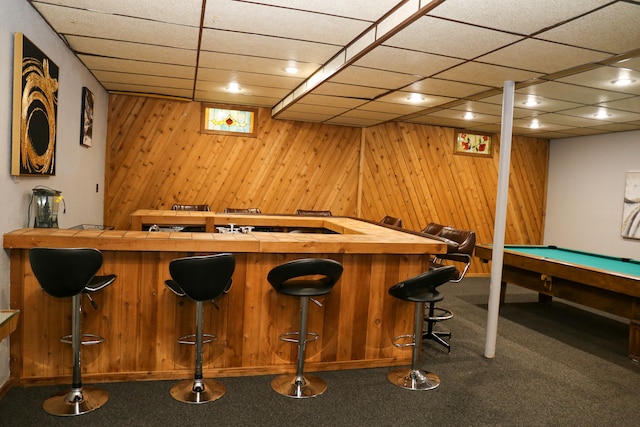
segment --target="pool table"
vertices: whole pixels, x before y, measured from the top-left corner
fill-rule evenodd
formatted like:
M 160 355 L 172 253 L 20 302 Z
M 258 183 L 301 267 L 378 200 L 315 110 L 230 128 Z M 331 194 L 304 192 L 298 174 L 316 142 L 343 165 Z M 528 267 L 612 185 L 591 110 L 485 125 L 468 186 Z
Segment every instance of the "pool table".
M 507 282 L 539 292 L 541 302 L 547 302 L 556 297 L 630 319 L 629 340 L 629 357 L 635 360 L 640 360 L 640 261 L 633 259 L 614 257 L 552 246 L 505 245 L 502 276 L 501 302 L 503 302 Z M 475 255 L 486 263 L 492 258 L 492 245 L 476 245 Z

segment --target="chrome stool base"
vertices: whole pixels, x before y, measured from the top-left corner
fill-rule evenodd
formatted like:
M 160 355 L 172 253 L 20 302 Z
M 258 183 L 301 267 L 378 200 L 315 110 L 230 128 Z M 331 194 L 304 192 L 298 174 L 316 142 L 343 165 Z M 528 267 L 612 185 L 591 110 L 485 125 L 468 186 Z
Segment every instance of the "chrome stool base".
M 44 411 L 51 415 L 62 416 L 72 416 L 81 415 L 97 409 L 104 405 L 109 400 L 109 395 L 106 390 L 90 387 L 84 387 L 79 389 L 73 389 L 66 391 L 60 393 L 47 399 L 43 404 Z
M 387 373 L 387 379 L 393 384 L 399 387 L 411 390 L 431 390 L 437 388 L 440 384 L 440 379 L 437 374 L 421 370 L 413 370 L 409 368 L 397 368 Z
M 174 385 L 170 391 L 171 396 L 176 400 L 186 403 L 196 404 L 212 402 L 218 399 L 224 395 L 226 391 L 225 385 L 215 380 L 198 380 L 189 379 L 180 382 Z
M 281 395 L 294 398 L 310 398 L 318 396 L 325 392 L 327 388 L 327 383 L 322 379 L 314 375 L 308 374 L 303 374 L 301 382 L 295 374 L 282 374 L 272 379 L 271 384 L 272 389 Z

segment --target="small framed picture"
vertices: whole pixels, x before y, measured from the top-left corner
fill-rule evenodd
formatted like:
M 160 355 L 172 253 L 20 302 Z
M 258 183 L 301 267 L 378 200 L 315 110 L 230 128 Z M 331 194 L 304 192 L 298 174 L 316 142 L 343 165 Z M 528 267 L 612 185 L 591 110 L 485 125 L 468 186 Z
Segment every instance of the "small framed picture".
M 94 109 L 94 95 L 87 87 L 83 87 L 82 96 L 81 126 L 80 139 L 80 144 L 84 146 L 91 147 L 92 145 L 93 113 Z
M 455 133 L 454 148 L 454 154 L 460 154 L 476 156 L 492 157 L 493 153 L 493 138 L 491 134 L 474 132 L 461 130 L 457 130 Z

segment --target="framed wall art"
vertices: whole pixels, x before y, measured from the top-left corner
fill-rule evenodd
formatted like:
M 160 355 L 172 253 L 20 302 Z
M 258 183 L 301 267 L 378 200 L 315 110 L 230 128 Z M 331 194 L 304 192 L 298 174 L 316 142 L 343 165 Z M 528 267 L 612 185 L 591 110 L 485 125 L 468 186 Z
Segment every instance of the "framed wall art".
M 454 142 L 454 154 L 459 154 L 488 157 L 492 157 L 493 153 L 493 139 L 491 134 L 482 133 L 460 130 L 456 130 Z
M 238 136 L 256 137 L 258 129 L 257 123 L 258 109 L 256 108 L 210 104 L 202 103 L 202 121 L 201 132 L 203 133 Z
M 622 233 L 621 231 L 622 237 L 627 238 L 640 239 L 640 172 L 628 172 L 627 171 L 625 185 L 623 210 Z
M 15 33 L 14 44 L 13 116 L 12 127 L 12 146 L 11 175 L 55 175 L 57 104 L 59 67 L 43 52 L 21 33 Z
M 80 144 L 84 146 L 91 147 L 92 145 L 93 113 L 94 109 L 94 95 L 87 87 L 83 87 L 82 94 L 81 124 L 80 135 Z

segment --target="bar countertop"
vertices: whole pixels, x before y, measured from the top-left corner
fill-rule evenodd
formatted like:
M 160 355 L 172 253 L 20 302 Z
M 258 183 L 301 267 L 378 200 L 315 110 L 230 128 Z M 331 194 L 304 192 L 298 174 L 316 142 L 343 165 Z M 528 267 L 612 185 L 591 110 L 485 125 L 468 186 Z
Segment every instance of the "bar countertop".
M 236 234 L 205 232 L 156 232 L 132 230 L 124 230 L 23 228 L 4 234 L 2 246 L 6 249 L 24 249 L 47 246 L 58 247 L 92 247 L 102 250 L 135 251 L 235 252 L 258 253 L 356 253 L 383 254 L 427 254 L 442 253 L 446 251 L 446 244 L 424 237 L 419 234 L 347 217 L 311 217 L 280 215 L 218 214 L 210 212 L 150 211 L 137 211 L 132 217 L 138 216 L 148 222 L 170 224 L 202 224 L 205 220 L 216 225 L 240 224 L 249 226 L 319 228 L 330 230 L 331 234 L 316 233 L 254 232 Z

